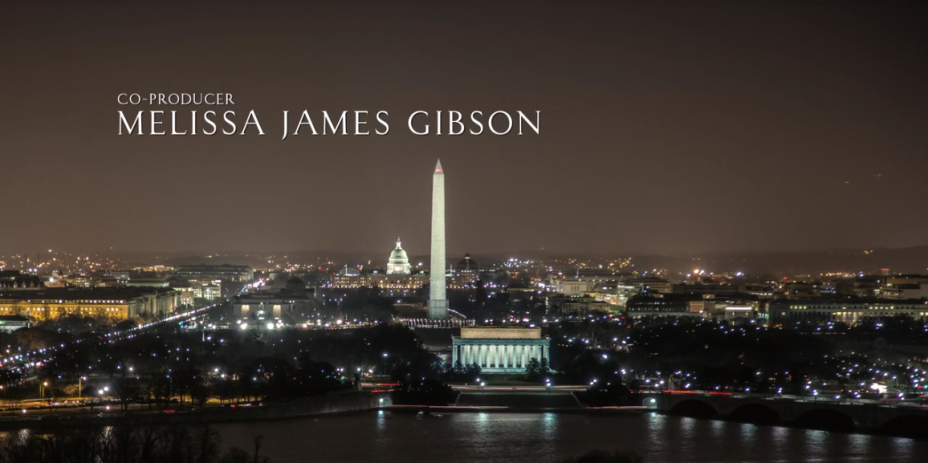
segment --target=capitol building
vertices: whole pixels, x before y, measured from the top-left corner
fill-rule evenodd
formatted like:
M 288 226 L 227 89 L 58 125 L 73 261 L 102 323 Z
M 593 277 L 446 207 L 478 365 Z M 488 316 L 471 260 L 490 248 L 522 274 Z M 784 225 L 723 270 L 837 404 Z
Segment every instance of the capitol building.
M 325 286 L 329 288 L 341 288 L 376 287 L 386 290 L 388 295 L 411 295 L 414 291 L 422 288 L 429 282 L 431 271 L 414 268 L 410 263 L 409 256 L 402 246 L 401 241 L 398 237 L 395 247 L 390 253 L 385 267 L 370 266 L 362 268 L 347 266 L 332 276 L 329 282 Z M 449 266 L 444 272 L 448 288 L 455 289 L 470 289 L 481 272 L 495 272 L 491 269 L 481 269 L 468 253 L 454 266 Z
M 387 275 L 411 275 L 411 268 L 406 251 L 402 247 L 400 238 L 397 238 L 396 247 L 391 253 L 389 257 L 386 271 Z

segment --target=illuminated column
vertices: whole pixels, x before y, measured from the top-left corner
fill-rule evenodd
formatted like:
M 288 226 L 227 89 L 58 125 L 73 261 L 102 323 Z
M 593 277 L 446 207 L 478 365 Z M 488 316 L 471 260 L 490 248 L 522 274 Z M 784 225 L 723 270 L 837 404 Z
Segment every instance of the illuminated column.
M 430 297 L 428 305 L 428 318 L 433 319 L 448 319 L 448 302 L 446 298 L 446 278 L 445 274 L 446 264 L 445 224 L 444 173 L 439 159 L 436 165 L 433 175 L 431 236 L 430 273 Z

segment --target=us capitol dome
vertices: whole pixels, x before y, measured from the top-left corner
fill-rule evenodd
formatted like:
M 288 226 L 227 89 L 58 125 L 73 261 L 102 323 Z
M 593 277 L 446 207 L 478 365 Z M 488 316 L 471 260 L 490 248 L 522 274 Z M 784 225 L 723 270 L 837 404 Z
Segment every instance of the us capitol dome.
M 390 275 L 407 275 L 411 274 L 411 269 L 406 251 L 402 249 L 400 238 L 397 239 L 396 248 L 391 253 L 389 257 L 386 274 Z

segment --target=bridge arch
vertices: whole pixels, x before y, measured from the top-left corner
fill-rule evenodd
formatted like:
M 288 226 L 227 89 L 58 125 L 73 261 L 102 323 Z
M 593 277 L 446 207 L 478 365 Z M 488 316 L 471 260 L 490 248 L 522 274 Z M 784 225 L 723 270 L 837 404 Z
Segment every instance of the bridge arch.
M 928 415 L 902 415 L 887 420 L 880 425 L 878 429 L 879 432 L 889 434 L 896 436 L 915 437 L 928 437 Z
M 847 413 L 831 408 L 816 408 L 803 413 L 796 418 L 795 423 L 800 426 L 814 429 L 833 430 L 848 431 L 852 430 L 859 425 L 852 416 Z
M 782 418 L 781 414 L 766 404 L 752 402 L 743 404 L 738 406 L 729 414 L 729 418 L 735 421 L 758 424 L 774 424 L 780 422 Z
M 713 406 L 705 401 L 696 399 L 686 399 L 675 404 L 669 411 L 670 414 L 693 417 L 704 418 L 714 417 L 718 415 L 718 410 Z

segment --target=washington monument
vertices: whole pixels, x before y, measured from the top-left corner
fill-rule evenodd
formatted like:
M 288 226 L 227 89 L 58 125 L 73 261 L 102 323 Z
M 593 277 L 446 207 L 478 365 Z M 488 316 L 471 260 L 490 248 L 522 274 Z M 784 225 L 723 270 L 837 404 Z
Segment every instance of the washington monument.
M 439 159 L 436 165 L 433 177 L 431 239 L 430 274 L 430 299 L 428 303 L 428 319 L 448 319 L 448 302 L 446 296 L 445 262 L 446 260 L 445 227 L 444 173 Z

